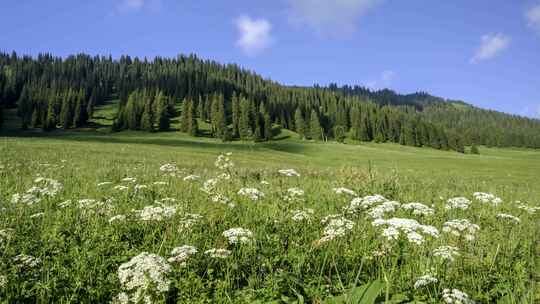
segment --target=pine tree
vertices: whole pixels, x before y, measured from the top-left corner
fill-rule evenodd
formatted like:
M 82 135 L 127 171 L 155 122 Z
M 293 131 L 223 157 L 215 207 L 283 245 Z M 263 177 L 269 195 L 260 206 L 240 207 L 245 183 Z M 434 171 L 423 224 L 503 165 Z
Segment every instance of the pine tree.
M 97 102 L 96 92 L 94 91 L 91 96 L 90 100 L 88 102 L 86 110 L 87 114 L 89 119 L 93 118 L 94 110 L 94 108 Z
M 82 124 L 82 111 L 83 107 L 82 100 L 78 95 L 76 99 L 76 104 L 74 110 L 74 114 L 73 123 L 74 127 L 80 127 Z
M 474 143 L 473 143 L 470 150 L 470 153 L 473 154 L 477 155 L 480 154 L 479 150 L 476 144 Z
M 70 98 L 68 94 L 65 94 L 63 98 L 60 115 L 60 123 L 63 129 L 68 129 L 72 124 L 73 123 L 71 119 L 72 117 L 71 109 Z
M 188 133 L 192 136 L 197 136 L 199 131 L 198 129 L 197 114 L 197 110 L 195 105 L 192 101 L 189 107 L 189 111 L 187 119 L 188 119 Z
M 334 136 L 337 142 L 343 143 L 346 137 L 346 129 L 344 126 L 340 125 L 336 125 L 333 130 Z
M 310 135 L 311 139 L 315 140 L 319 140 L 323 138 L 323 132 L 317 112 L 313 109 L 310 116 Z
M 250 113 L 250 103 L 247 99 L 243 98 L 242 99 L 240 103 L 240 110 L 239 129 L 239 133 L 240 137 L 242 140 L 246 140 L 250 138 L 252 134 L 251 128 Z
M 231 134 L 228 128 L 227 117 L 226 113 L 224 100 L 222 95 L 220 95 L 218 99 L 218 110 L 216 114 L 216 124 L 218 136 L 223 140 L 221 141 L 229 141 L 231 138 Z
M 49 102 L 48 105 L 48 107 L 46 119 L 44 123 L 42 124 L 43 130 L 48 131 L 50 131 L 56 128 L 56 118 L 54 110 L 54 104 L 53 102 Z
M 235 138 L 239 137 L 240 135 L 239 127 L 240 123 L 240 98 L 236 95 L 235 91 L 232 96 L 232 136 Z
M 154 131 L 153 121 L 152 104 L 151 102 L 146 102 L 145 104 L 143 113 L 141 119 L 140 126 L 141 124 L 141 129 L 145 131 L 150 132 Z
M 29 87 L 25 86 L 24 87 L 17 103 L 18 105 L 18 114 L 21 118 L 22 122 L 22 129 L 24 130 L 28 129 L 28 127 L 31 122 L 31 116 L 33 112 L 33 107 L 30 95 L 29 94 L 28 88 Z
M 295 121 L 296 131 L 301 139 L 305 139 L 306 138 L 305 129 L 305 122 L 301 111 L 299 107 L 298 107 L 295 112 Z
M 263 124 L 264 125 L 263 130 L 263 138 L 266 142 L 267 141 L 271 140 L 273 136 L 272 131 L 272 123 L 270 115 L 265 105 L 261 103 L 261 112 Z
M 155 116 L 154 119 L 159 131 L 165 131 L 169 130 L 170 126 L 170 118 L 168 110 L 168 102 L 162 91 L 158 91 L 154 99 L 154 102 L 156 106 Z
M 199 94 L 199 99 L 197 108 L 198 116 L 203 122 L 206 121 L 206 109 L 204 99 Z
M 191 106 L 191 100 L 185 99 L 182 102 L 182 107 L 180 121 L 180 131 L 182 132 L 186 132 L 186 134 L 189 130 L 189 122 L 190 124 L 189 118 L 188 118 Z

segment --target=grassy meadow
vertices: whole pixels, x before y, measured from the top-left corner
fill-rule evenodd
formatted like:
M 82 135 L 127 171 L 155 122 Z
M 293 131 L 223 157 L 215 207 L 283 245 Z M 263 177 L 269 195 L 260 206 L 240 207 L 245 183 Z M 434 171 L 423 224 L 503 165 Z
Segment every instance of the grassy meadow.
M 411 303 L 540 303 L 540 151 L 480 147 L 480 156 L 389 144 L 303 142 L 292 133 L 280 132 L 276 141 L 266 143 L 222 142 L 208 138 L 191 138 L 179 133 L 107 132 L 112 106 L 99 111 L 92 129 L 43 133 L 38 131 L 14 132 L 15 119 L 8 119 L 0 141 L 0 303 Z

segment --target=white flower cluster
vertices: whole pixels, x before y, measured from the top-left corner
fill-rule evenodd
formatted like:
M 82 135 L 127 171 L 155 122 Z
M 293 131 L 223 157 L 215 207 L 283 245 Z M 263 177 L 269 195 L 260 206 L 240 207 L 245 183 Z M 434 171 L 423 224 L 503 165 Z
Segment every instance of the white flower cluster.
M 0 288 L 5 288 L 7 286 L 8 282 L 7 276 L 3 275 L 0 275 Z
M 448 221 L 443 224 L 442 230 L 447 233 L 451 233 L 453 235 L 458 237 L 463 236 L 467 240 L 472 242 L 475 238 L 475 233 L 481 228 L 477 225 L 472 223 L 466 219 L 453 219 L 455 220 Z
M 109 181 L 104 181 L 106 182 L 101 182 L 97 183 L 97 187 L 99 188 L 104 187 L 110 185 L 114 184 L 113 183 Z
M 282 175 L 289 177 L 300 177 L 300 174 L 294 169 L 282 169 L 277 171 Z
M 505 219 L 510 221 L 516 224 L 519 224 L 521 222 L 520 218 L 517 217 L 512 215 L 503 213 L 500 213 L 495 216 L 500 219 Z
M 251 200 L 256 201 L 260 199 L 264 198 L 265 194 L 259 190 L 255 188 L 241 188 L 238 192 L 239 195 L 246 196 L 251 199 Z
M 38 194 L 42 196 L 47 196 L 52 197 L 56 195 L 63 189 L 63 185 L 59 182 L 56 180 L 48 178 L 39 177 L 34 180 L 34 183 L 39 185 L 31 188 L 27 191 L 27 193 Z
M 353 229 L 355 223 L 345 218 L 341 215 L 331 215 L 324 218 L 321 222 L 327 226 L 324 229 L 322 238 L 318 240 L 319 244 L 325 243 L 339 237 L 345 236 L 347 232 Z
M 185 181 L 194 181 L 200 179 L 200 176 L 198 175 L 189 175 L 185 177 L 182 179 Z
M 216 187 L 219 180 L 215 178 L 213 178 L 206 180 L 203 184 L 202 188 L 200 188 L 200 190 L 208 194 L 212 194 Z
M 443 296 L 442 296 L 444 303 L 451 304 L 472 304 L 475 302 L 471 300 L 467 294 L 457 289 L 444 289 L 443 292 Z
M 29 268 L 34 268 L 38 266 L 41 262 L 41 259 L 35 257 L 30 255 L 23 254 L 19 254 L 13 258 L 13 261 L 18 265 L 22 267 Z
M 203 218 L 203 216 L 199 214 L 186 213 L 180 220 L 179 223 L 179 231 L 188 231 L 195 225 L 199 222 L 199 220 Z
M 287 190 L 287 194 L 283 197 L 284 201 L 291 202 L 298 202 L 303 201 L 305 191 L 299 188 L 295 187 L 294 188 L 290 188 Z
M 221 194 L 216 194 L 211 197 L 212 202 L 221 204 L 226 205 L 230 208 L 234 208 L 236 205 L 231 199 Z
M 253 234 L 250 230 L 242 228 L 232 228 L 223 232 L 222 235 L 226 238 L 227 238 L 229 243 L 232 244 L 236 244 L 238 243 L 243 244 L 250 243 L 253 239 Z
M 232 155 L 231 151 L 227 153 L 219 155 L 214 163 L 217 168 L 223 170 L 227 170 L 235 166 L 234 165 L 234 164 L 230 158 L 228 157 Z
M 384 196 L 377 194 L 376 195 L 361 197 L 354 198 L 346 209 L 349 212 L 353 213 L 362 211 L 371 208 L 373 205 L 381 203 L 388 201 Z
M 370 209 L 367 213 L 372 219 L 375 219 L 382 218 L 385 213 L 389 213 L 394 212 L 402 205 L 398 202 L 394 201 L 386 201 L 381 204 Z
M 452 246 L 441 246 L 433 250 L 433 256 L 439 257 L 445 260 L 452 262 L 455 260 L 455 257 L 460 256 L 459 249 L 459 248 Z
M 415 215 L 427 216 L 435 214 L 434 213 L 434 209 L 431 208 L 421 203 L 416 202 L 412 202 L 412 203 L 403 204 L 400 208 L 407 210 L 412 210 L 412 214 Z
M 126 220 L 126 215 L 117 215 L 112 217 L 107 221 L 110 223 L 123 222 Z
M 228 257 L 232 252 L 226 249 L 218 248 L 214 248 L 207 250 L 203 253 L 213 258 L 217 258 L 224 259 Z
M 182 266 L 185 266 L 186 261 L 190 258 L 189 257 L 197 253 L 198 251 L 196 247 L 188 245 L 184 245 L 179 247 L 174 248 L 171 252 L 171 256 L 168 260 L 168 262 L 173 263 L 178 263 Z
M 307 208 L 309 209 L 299 210 L 293 210 L 292 213 L 291 219 L 294 221 L 298 222 L 303 221 L 310 221 L 312 218 L 315 210 Z
M 536 211 L 540 210 L 540 207 L 533 207 L 525 205 L 520 203 L 521 204 L 518 204 L 517 208 L 525 211 L 530 214 L 535 214 L 536 212 Z
M 14 234 L 14 230 L 10 228 L 5 228 L 7 229 L 1 229 L 0 232 L 0 244 L 11 238 L 12 238 L 13 234 Z
M 14 204 L 20 203 L 28 205 L 32 205 L 40 202 L 41 200 L 40 198 L 33 194 L 29 193 L 24 193 L 22 194 L 16 193 L 12 195 L 11 202 Z
M 164 219 L 169 218 L 175 215 L 177 211 L 176 207 L 170 206 L 146 206 L 141 210 L 135 210 L 134 213 L 143 221 L 160 221 Z
M 95 214 L 105 214 L 110 213 L 108 212 L 112 210 L 111 202 L 112 202 L 111 198 L 106 201 L 98 201 L 94 199 L 81 199 L 77 201 L 77 207 L 82 210 L 84 214 L 90 215 Z M 63 203 L 67 203 L 67 200 L 66 202 Z
M 427 274 L 417 278 L 417 279 L 414 285 L 415 290 L 416 289 L 432 284 L 438 283 L 438 279 L 435 277 L 429 274 Z
M 152 303 L 152 299 L 148 298 L 149 294 L 158 293 L 163 293 L 168 291 L 170 286 L 170 281 L 167 277 L 171 270 L 170 266 L 162 256 L 145 252 L 141 253 L 129 261 L 121 265 L 118 270 L 118 277 L 124 293 L 121 293 L 117 298 L 119 303 L 128 303 L 132 302 L 137 303 L 141 302 Z
M 161 166 L 160 166 L 159 170 L 164 173 L 171 176 L 176 176 L 176 174 L 178 171 L 178 169 L 176 165 L 174 164 L 168 163 Z
M 355 196 L 357 195 L 356 192 L 350 189 L 343 187 L 339 187 L 337 188 L 333 188 L 333 190 L 336 194 L 340 195 L 347 194 L 345 195 Z
M 500 197 L 496 197 L 496 196 L 490 193 L 479 192 L 475 192 L 474 194 L 473 192 L 473 197 L 477 200 L 483 203 L 488 203 L 494 206 L 496 206 L 502 203 L 502 199 Z
M 133 177 L 126 177 L 120 180 L 123 182 L 128 183 L 136 183 L 137 179 Z
M 445 207 L 446 210 L 457 209 L 465 210 L 468 209 L 471 203 L 470 200 L 464 197 L 455 197 L 447 200 Z
M 376 227 L 381 226 L 388 226 L 383 230 L 382 235 L 389 240 L 395 240 L 399 239 L 400 235 L 404 234 L 409 242 L 414 243 L 420 245 L 425 241 L 424 236 L 419 232 L 433 237 L 438 238 L 440 232 L 434 227 L 429 225 L 425 225 L 419 224 L 416 220 L 412 219 L 400 218 L 392 218 L 387 220 L 381 219 L 375 219 L 371 224 Z

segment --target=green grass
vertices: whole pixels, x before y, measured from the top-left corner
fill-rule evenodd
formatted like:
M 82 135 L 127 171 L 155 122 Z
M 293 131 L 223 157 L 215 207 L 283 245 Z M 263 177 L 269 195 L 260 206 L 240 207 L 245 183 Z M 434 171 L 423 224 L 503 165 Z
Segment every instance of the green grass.
M 169 292 L 150 295 L 158 302 L 199 303 L 344 303 L 369 289 L 379 303 L 393 298 L 393 303 L 441 303 L 443 288 L 458 288 L 479 303 L 538 303 L 540 299 L 540 210 L 532 215 L 519 208 L 518 200 L 530 206 L 540 206 L 540 153 L 534 150 L 481 148 L 481 156 L 388 144 L 323 143 L 298 140 L 293 132 L 283 131 L 277 141 L 257 144 L 237 141 L 228 143 L 206 137 L 193 138 L 177 132 L 152 133 L 132 132 L 109 133 L 108 128 L 114 115 L 114 107 L 108 106 L 98 109 L 94 126 L 83 130 L 15 132 L 16 119 L 8 119 L 0 143 L 0 231 L 0 283 L 5 279 L 0 295 L 0 303 L 102 303 L 111 301 L 122 289 L 117 273 L 119 266 L 143 252 L 153 253 L 168 259 L 174 247 L 191 244 L 199 250 L 186 261 L 185 267 L 171 263 Z M 340 214 L 353 198 L 333 193 L 332 188 L 341 186 L 355 190 L 359 197 L 375 194 L 403 203 L 421 202 L 435 209 L 433 216 L 415 216 L 402 209 L 387 213 L 384 217 L 412 218 L 423 224 L 435 226 L 440 232 L 439 238 L 427 238 L 422 245 L 411 244 L 403 237 L 396 241 L 388 241 L 381 234 L 382 228 L 373 226 L 367 211 L 342 214 L 355 225 L 343 236 L 323 244 L 317 243 L 326 227 L 321 221 L 327 215 Z M 58 194 L 31 205 L 11 202 L 12 195 L 30 190 L 37 176 L 58 180 L 64 187 Z M 134 212 L 169 196 L 177 202 L 165 202 L 178 210 L 174 216 L 158 221 L 142 222 Z M 212 196 L 201 191 L 204 181 L 224 172 L 213 165 L 221 152 L 232 152 L 231 180 L 219 180 Z M 443 223 L 453 219 L 467 219 L 480 227 L 473 242 L 442 232 Z M 253 242 L 242 245 L 230 245 L 222 232 L 233 227 L 243 227 L 253 232 Z M 432 256 L 433 249 L 443 245 L 458 246 L 461 255 L 451 264 Z M 445 199 L 462 195 L 472 200 L 469 210 L 444 210 Z M 475 191 L 490 192 L 502 198 L 503 203 L 495 207 L 472 199 Z M 237 193 L 242 187 L 254 187 L 265 193 L 265 197 L 255 202 Z M 37 267 L 23 267 L 13 259 L 20 254 L 30 255 L 42 260 Z M 415 289 L 415 279 L 429 272 L 438 277 L 438 283 Z M 233 253 L 225 260 L 211 259 L 204 252 L 212 248 L 226 248 Z M 292 211 L 314 209 L 313 219 L 304 223 L 291 220 Z M 304 200 L 288 202 L 283 197 L 292 186 L 305 190 Z M 203 217 L 190 229 L 181 229 L 188 213 L 199 213 Z M 214 194 L 226 196 L 237 204 L 234 208 L 211 201 Z M 174 177 L 158 170 L 165 163 L 175 163 L 179 170 Z M 520 225 L 496 218 L 497 213 L 513 214 L 521 219 Z M 277 170 L 295 168 L 301 177 L 283 177 Z M 80 199 L 94 199 L 105 204 L 79 205 Z M 126 215 L 126 220 L 111 224 L 107 221 L 115 215 Z M 201 180 L 188 182 L 182 179 L 191 174 L 201 175 Z M 124 177 L 136 177 L 136 183 L 121 182 Z M 135 184 L 148 185 L 147 189 L 135 192 Z M 114 185 L 127 185 L 128 191 L 114 190 Z M 59 203 L 72 200 L 71 206 L 62 208 Z M 111 181 L 112 185 L 97 187 L 103 181 Z M 167 182 L 165 186 L 152 185 L 157 181 Z

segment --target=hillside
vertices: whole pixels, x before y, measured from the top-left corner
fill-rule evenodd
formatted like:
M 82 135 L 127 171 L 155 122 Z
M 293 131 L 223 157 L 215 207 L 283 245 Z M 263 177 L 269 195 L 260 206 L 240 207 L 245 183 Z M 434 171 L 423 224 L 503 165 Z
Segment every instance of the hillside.
M 389 90 L 373 91 L 359 86 L 297 87 L 282 85 L 235 65 L 225 65 L 212 61 L 200 59 L 193 55 L 149 60 L 123 56 L 117 60 L 107 57 L 92 57 L 82 54 L 63 59 L 46 53 L 35 58 L 14 54 L 0 54 L 0 97 L 3 109 L 17 109 L 21 130 L 40 128 L 45 131 L 88 127 L 92 121 L 94 108 L 118 99 L 112 130 L 168 131 L 172 121 L 181 121 L 176 129 L 194 136 L 211 136 L 227 141 L 238 139 L 258 142 L 272 140 L 280 128 L 296 132 L 300 138 L 316 140 L 393 142 L 405 145 L 463 152 L 464 146 L 475 145 L 540 148 L 540 121 L 508 114 L 476 108 L 460 101 L 447 100 L 422 92 L 404 95 Z

